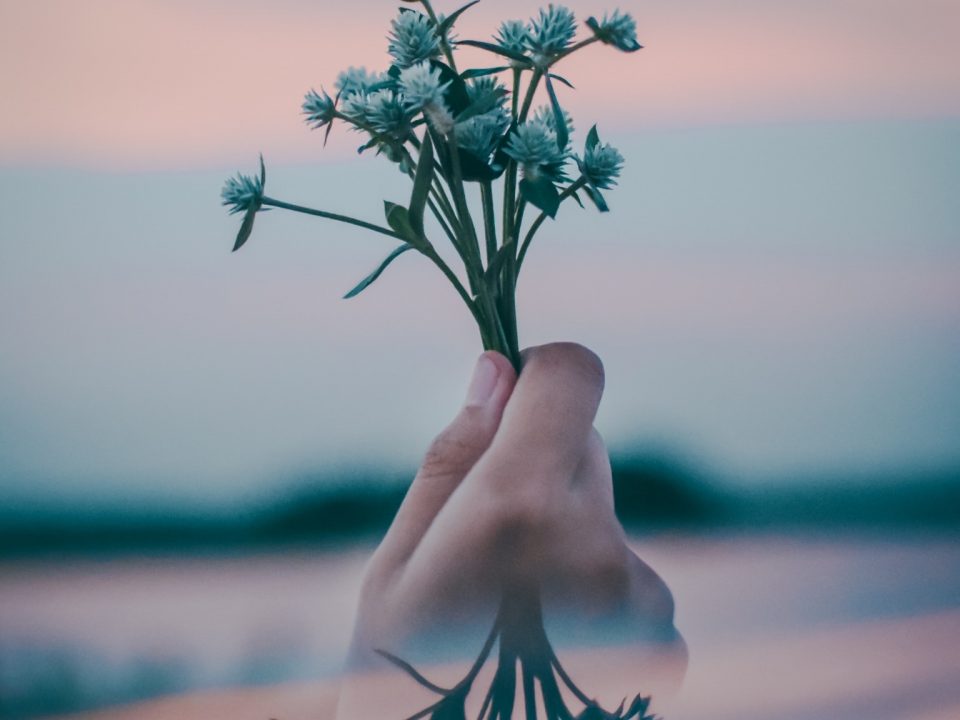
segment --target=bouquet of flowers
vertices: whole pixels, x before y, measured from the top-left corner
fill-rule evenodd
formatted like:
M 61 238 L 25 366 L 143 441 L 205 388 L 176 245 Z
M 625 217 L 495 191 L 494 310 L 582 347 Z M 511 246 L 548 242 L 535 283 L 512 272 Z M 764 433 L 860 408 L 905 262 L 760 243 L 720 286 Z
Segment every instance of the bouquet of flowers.
M 602 141 L 594 124 L 578 153 L 572 147 L 573 121 L 560 102 L 558 90 L 574 88 L 556 69 L 564 59 L 592 45 L 605 45 L 630 54 L 639 49 L 634 18 L 620 11 L 585 20 L 586 35 L 579 39 L 575 14 L 565 7 L 551 4 L 530 21 L 506 20 L 491 40 L 460 39 L 454 32 L 459 17 L 480 0 L 473 0 L 446 16 L 437 14 L 429 0 L 405 0 L 387 35 L 392 63 L 383 74 L 352 67 L 338 74 L 332 95 L 323 89 L 308 91 L 301 106 L 307 125 L 328 135 L 338 123 L 363 135 L 360 152 L 373 151 L 397 166 L 412 182 L 409 198 L 402 202 L 384 201 L 384 224 L 275 199 L 266 194 L 266 173 L 262 156 L 258 176 L 240 174 L 227 180 L 222 191 L 223 204 L 244 217 L 233 248 L 238 251 L 249 239 L 258 213 L 268 208 L 278 208 L 358 226 L 395 239 L 398 247 L 344 296 L 350 298 L 369 288 L 397 257 L 411 250 L 422 255 L 444 274 L 476 322 L 484 349 L 501 352 L 521 371 L 515 296 L 518 280 L 533 240 L 548 218 L 555 219 L 562 204 L 572 199 L 583 207 L 584 197 L 603 213 L 609 209 L 603 193 L 615 185 L 624 163 L 619 150 Z M 523 587 L 504 591 L 498 616 L 477 661 L 461 682 L 449 690 L 434 685 L 404 660 L 383 651 L 382 655 L 439 695 L 439 700 L 411 718 L 464 719 L 464 705 L 479 672 L 497 645 L 500 662 L 480 713 L 480 720 L 512 717 L 519 669 L 521 683 L 540 686 L 548 720 L 646 718 L 650 699 L 639 695 L 612 712 L 602 709 L 574 684 L 560 663 L 546 636 L 537 588 Z M 464 46 L 487 52 L 492 65 L 468 69 L 457 66 L 457 50 Z M 436 242 L 446 239 L 459 261 L 453 266 L 438 253 Z M 562 697 L 562 684 L 584 706 L 576 716 Z M 472 217 L 470 196 L 479 194 L 480 222 Z M 536 706 L 526 705 L 527 719 L 536 718 Z

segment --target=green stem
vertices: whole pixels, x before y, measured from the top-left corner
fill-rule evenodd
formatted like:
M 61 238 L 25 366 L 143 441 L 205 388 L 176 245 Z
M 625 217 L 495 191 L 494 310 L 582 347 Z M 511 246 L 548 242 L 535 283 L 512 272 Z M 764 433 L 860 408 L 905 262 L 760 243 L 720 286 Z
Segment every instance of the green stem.
M 561 60 L 575 52 L 593 43 L 598 41 L 598 37 L 594 36 L 581 41 L 568 48 L 551 60 L 548 66 L 548 70 L 550 68 Z
M 518 118 L 518 123 L 523 123 L 526 119 L 536 91 L 544 71 L 536 67 L 530 80 Z
M 458 72 L 452 50 L 448 42 L 445 34 L 440 38 L 442 50 L 446 58 L 451 69 L 456 73 Z M 435 12 L 432 7 L 430 0 L 420 0 L 426 10 L 429 17 L 433 22 L 435 27 L 439 28 L 440 22 Z
M 481 183 L 481 196 L 483 207 L 486 244 L 486 257 L 487 267 L 489 268 L 497 252 L 497 237 L 495 223 L 492 189 L 492 182 L 488 180 Z
M 306 207 L 288 203 L 264 196 L 262 199 L 262 205 L 269 206 L 292 211 L 316 216 L 358 226 L 400 240 L 404 240 L 404 238 L 389 228 L 384 227 L 347 216 Z

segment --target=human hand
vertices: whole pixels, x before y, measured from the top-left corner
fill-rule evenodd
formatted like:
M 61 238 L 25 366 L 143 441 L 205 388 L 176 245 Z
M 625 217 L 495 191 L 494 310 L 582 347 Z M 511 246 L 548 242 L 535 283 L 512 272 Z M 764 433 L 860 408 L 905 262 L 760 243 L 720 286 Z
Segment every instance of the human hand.
M 574 344 L 553 344 L 527 350 L 519 379 L 505 357 L 489 351 L 479 358 L 464 406 L 454 420 L 433 442 L 388 533 L 370 561 L 361 593 L 349 666 L 357 672 L 384 666 L 377 649 L 409 658 L 442 641 L 444 648 L 459 647 L 463 655 L 475 654 L 495 615 L 502 594 L 522 585 L 540 590 L 552 641 L 563 636 L 584 644 L 609 642 L 612 628 L 618 644 L 657 649 L 660 657 L 670 656 L 674 668 L 685 665 L 685 650 L 673 624 L 673 601 L 665 583 L 631 551 L 614 512 L 611 472 L 605 446 L 592 426 L 604 386 L 602 363 L 591 351 Z M 356 701 L 348 681 L 340 708 Z

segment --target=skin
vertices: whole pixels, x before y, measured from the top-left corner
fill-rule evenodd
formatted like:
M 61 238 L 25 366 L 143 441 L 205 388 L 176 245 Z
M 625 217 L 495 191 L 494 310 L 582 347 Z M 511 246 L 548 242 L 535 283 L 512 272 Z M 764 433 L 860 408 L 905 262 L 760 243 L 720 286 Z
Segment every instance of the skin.
M 436 644 L 464 648 L 463 662 L 471 660 L 488 632 L 503 590 L 533 584 L 542 591 L 548 633 L 555 646 L 575 637 L 579 645 L 597 645 L 614 629 L 617 648 L 608 650 L 645 677 L 667 678 L 675 686 L 686 666 L 686 649 L 673 624 L 674 604 L 666 584 L 630 548 L 614 511 L 611 472 L 606 450 L 593 425 L 604 387 L 604 370 L 597 356 L 582 346 L 560 342 L 526 350 L 519 379 L 506 357 L 490 351 L 479 358 L 464 406 L 432 443 L 391 528 L 369 563 L 360 599 L 351 653 L 337 716 L 340 720 L 410 714 L 424 706 L 422 694 L 398 711 L 398 691 L 413 684 L 403 673 L 390 667 L 374 650 L 383 648 L 425 670 L 437 659 Z M 580 674 L 581 686 L 591 691 L 590 678 Z M 600 665 L 596 651 L 585 671 Z M 621 696 L 639 687 L 617 689 Z

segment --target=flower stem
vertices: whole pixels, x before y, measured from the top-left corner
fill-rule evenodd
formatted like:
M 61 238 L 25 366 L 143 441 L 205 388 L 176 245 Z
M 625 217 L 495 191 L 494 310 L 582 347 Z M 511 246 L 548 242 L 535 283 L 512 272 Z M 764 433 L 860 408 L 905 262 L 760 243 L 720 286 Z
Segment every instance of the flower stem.
M 316 216 L 358 226 L 400 240 L 405 240 L 399 234 L 388 228 L 347 216 L 288 203 L 264 196 L 262 200 L 262 205 L 274 207 Z
M 542 211 L 528 230 L 520 247 L 516 268 L 516 275 L 518 276 L 529 247 L 535 234 L 548 216 Z M 560 195 L 561 202 L 574 194 L 579 189 L 586 185 L 586 180 L 582 177 L 576 181 L 565 189 Z

